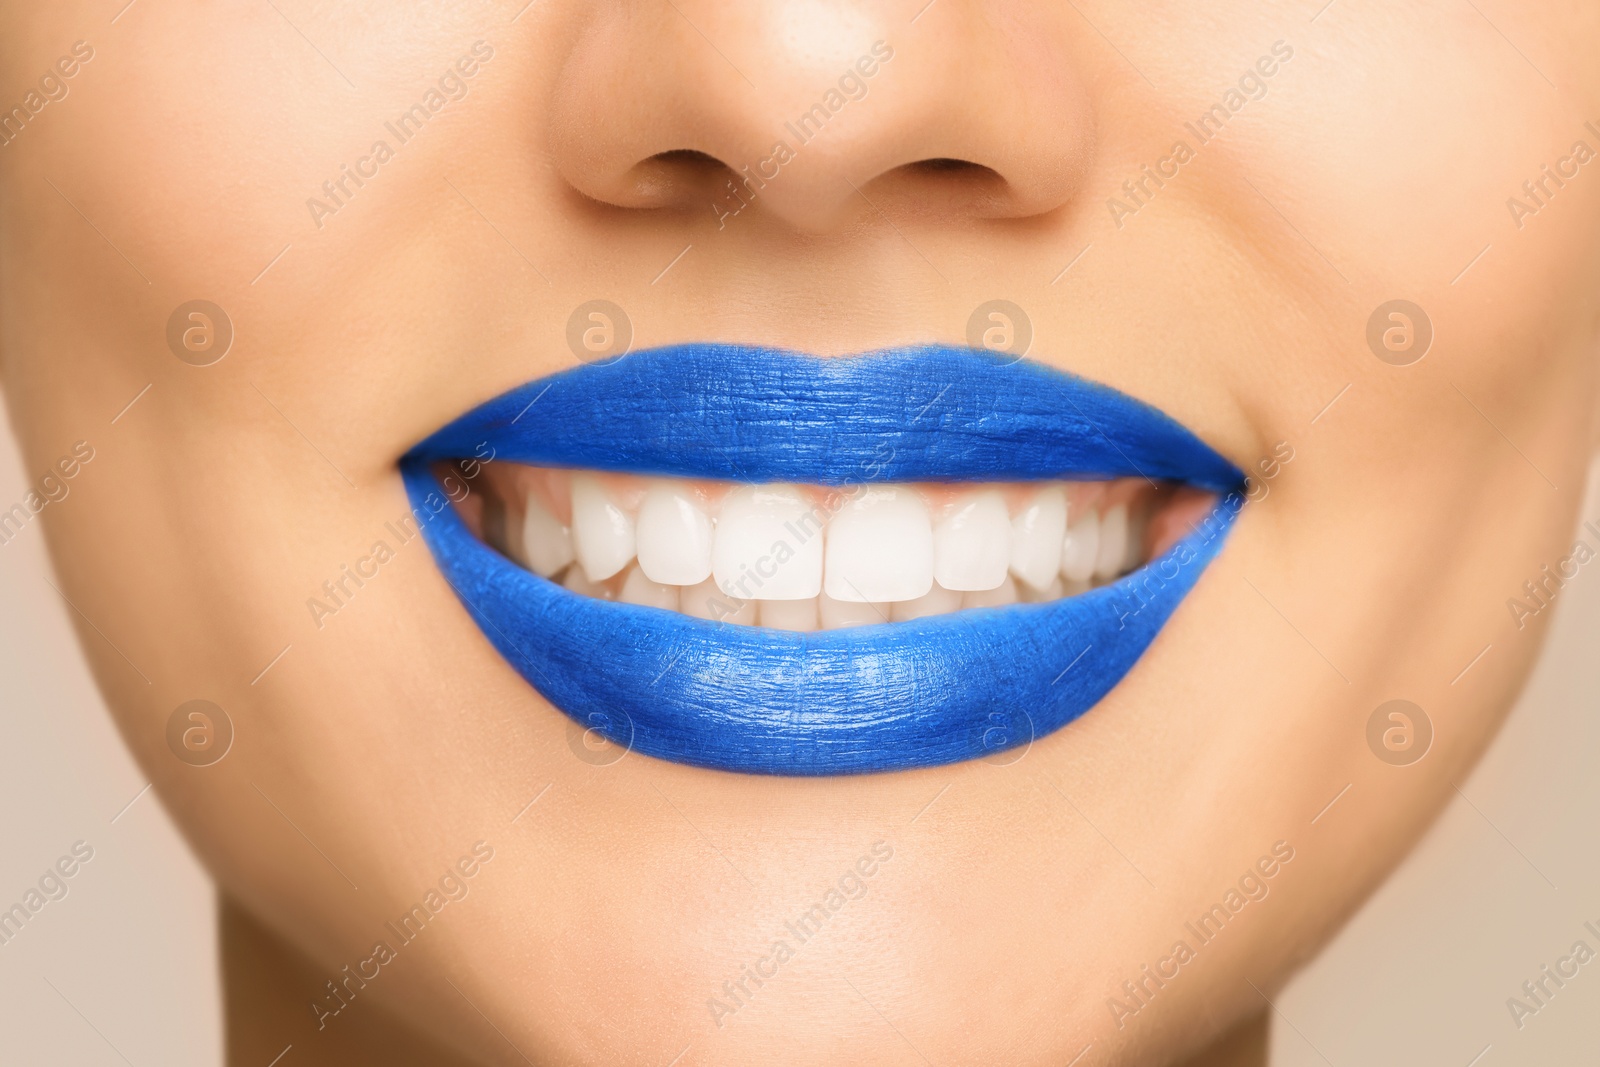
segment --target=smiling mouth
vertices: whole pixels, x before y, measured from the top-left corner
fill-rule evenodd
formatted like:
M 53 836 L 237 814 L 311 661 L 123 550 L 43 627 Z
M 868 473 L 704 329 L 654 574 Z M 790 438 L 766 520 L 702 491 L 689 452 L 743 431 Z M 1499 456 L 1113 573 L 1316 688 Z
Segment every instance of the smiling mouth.
M 1102 482 L 859 484 L 839 487 L 779 483 L 758 484 L 658 478 L 491 462 L 459 506 L 469 531 L 509 560 L 582 596 L 672 611 L 705 620 L 804 632 L 906 621 L 963 610 L 1053 601 L 1104 586 L 1171 548 L 1216 501 L 1216 493 L 1134 478 Z M 438 464 L 434 473 L 446 478 L 450 465 Z
M 545 698 L 581 725 L 649 756 L 731 771 L 808 775 L 894 770 L 978 758 L 1025 745 L 1086 713 L 1130 670 L 1217 552 L 1242 503 L 1243 474 L 1179 424 L 1137 400 L 1046 367 L 959 348 L 910 348 L 828 360 L 774 349 L 694 345 L 652 350 L 543 378 L 488 402 L 421 442 L 401 463 L 414 506 L 436 513 L 449 468 L 477 464 L 471 491 L 423 527 L 440 568 L 490 642 Z

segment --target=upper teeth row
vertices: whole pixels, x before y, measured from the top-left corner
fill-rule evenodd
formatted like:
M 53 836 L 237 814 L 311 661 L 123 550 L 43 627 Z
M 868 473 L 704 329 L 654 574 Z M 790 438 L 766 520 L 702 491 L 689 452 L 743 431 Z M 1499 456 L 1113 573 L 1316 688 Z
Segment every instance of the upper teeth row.
M 1062 484 L 1045 483 L 1011 507 L 999 488 L 974 488 L 933 514 L 922 494 L 907 485 L 871 484 L 837 491 L 822 503 L 796 485 L 739 485 L 728 492 L 715 519 L 684 483 L 651 479 L 635 507 L 625 507 L 594 474 L 574 474 L 571 480 L 571 525 L 564 525 L 534 491 L 526 496 L 520 548 L 530 569 L 549 578 L 576 561 L 590 582 L 599 583 L 623 571 L 635 558 L 644 578 L 663 586 L 693 587 L 709 581 L 737 602 L 806 600 L 824 595 L 835 602 L 883 604 L 915 600 L 933 592 L 998 590 L 1011 577 L 1036 593 L 1049 592 L 1061 580 L 1077 584 L 1114 577 L 1137 564 L 1140 548 L 1124 503 L 1068 516 L 1068 496 Z

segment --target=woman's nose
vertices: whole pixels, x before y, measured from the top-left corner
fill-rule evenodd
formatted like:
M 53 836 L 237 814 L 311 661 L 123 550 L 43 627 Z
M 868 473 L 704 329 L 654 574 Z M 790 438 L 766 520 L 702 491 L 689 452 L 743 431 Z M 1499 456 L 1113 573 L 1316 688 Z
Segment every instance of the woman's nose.
M 596 2 L 579 27 L 556 82 L 551 133 L 555 165 L 568 183 L 586 197 L 621 208 L 702 210 L 720 223 L 751 208 L 800 232 L 827 232 L 873 211 L 928 212 L 943 217 L 1015 218 L 1047 213 L 1071 199 L 1091 164 L 1095 120 L 1088 93 L 1071 61 L 1064 20 L 1053 5 L 992 4 L 986 0 L 935 0 L 915 16 L 856 0 L 782 0 L 744 4 L 718 0 L 642 0 L 636 3 Z

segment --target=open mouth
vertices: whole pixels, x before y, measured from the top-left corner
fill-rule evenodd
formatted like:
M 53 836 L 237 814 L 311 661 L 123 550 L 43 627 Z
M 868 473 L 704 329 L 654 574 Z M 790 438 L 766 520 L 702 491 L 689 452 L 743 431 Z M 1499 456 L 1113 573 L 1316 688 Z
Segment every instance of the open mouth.
M 678 612 L 695 618 L 803 632 L 912 620 L 967 609 L 1056 600 L 1108 584 L 1170 548 L 1217 500 L 1214 493 L 1134 479 L 1084 483 L 872 484 L 832 487 L 783 483 L 761 485 L 624 475 L 494 462 L 459 505 L 471 533 L 518 565 L 581 595 Z
M 891 770 L 985 757 L 1029 743 L 1087 712 L 1131 668 L 1217 551 L 1242 502 L 1243 474 L 1176 422 L 1128 396 L 1041 366 L 965 349 L 909 348 L 829 360 L 769 349 L 701 345 L 652 350 L 552 375 L 491 400 L 420 443 L 401 466 L 440 568 L 491 642 L 533 687 L 581 725 L 646 755 L 733 771 L 809 775 Z M 428 507 L 471 466 L 470 492 L 448 492 L 456 508 Z

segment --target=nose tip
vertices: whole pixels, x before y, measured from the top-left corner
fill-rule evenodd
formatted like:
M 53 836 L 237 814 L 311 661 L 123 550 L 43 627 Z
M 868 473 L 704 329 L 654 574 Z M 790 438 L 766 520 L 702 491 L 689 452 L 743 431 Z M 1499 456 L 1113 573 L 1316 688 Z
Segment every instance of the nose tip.
M 1048 17 L 1032 28 L 1009 25 L 1003 33 L 973 9 L 951 0 L 938 33 L 891 25 L 855 6 L 821 8 L 817 0 L 750 8 L 704 0 L 672 0 L 648 11 L 598 13 L 577 39 L 559 78 L 552 131 L 556 166 L 570 186 L 589 198 L 621 208 L 703 210 L 719 224 L 752 209 L 800 232 L 821 232 L 847 225 L 862 214 L 890 209 L 952 217 L 1017 218 L 1050 212 L 1072 198 L 1089 167 L 1095 124 L 1087 93 L 1069 64 L 1059 25 Z

